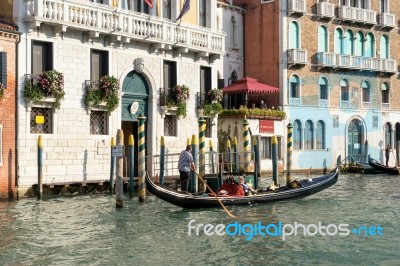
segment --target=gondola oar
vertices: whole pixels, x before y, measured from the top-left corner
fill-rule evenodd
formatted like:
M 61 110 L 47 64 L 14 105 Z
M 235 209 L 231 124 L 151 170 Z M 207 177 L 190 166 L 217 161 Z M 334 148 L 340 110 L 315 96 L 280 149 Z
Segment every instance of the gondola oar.
M 222 202 L 218 197 L 217 195 L 211 188 L 203 178 L 195 171 L 194 172 L 198 178 L 202 181 L 215 197 L 219 203 L 228 215 L 233 218 L 237 218 L 236 216 L 231 213 L 230 212 L 225 206 Z

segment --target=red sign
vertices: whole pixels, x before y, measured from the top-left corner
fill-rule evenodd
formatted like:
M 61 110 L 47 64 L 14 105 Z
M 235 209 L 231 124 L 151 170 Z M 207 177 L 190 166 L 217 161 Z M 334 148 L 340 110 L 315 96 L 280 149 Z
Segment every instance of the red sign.
M 259 125 L 260 133 L 274 133 L 274 121 L 272 120 L 259 120 Z

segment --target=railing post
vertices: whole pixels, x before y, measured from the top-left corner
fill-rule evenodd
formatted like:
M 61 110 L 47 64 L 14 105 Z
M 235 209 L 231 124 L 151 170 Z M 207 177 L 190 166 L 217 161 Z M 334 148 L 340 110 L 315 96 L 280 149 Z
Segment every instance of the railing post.
M 43 17 L 44 6 L 43 3 L 45 1 L 40 0 L 36 0 L 35 2 L 34 0 L 34 14 L 38 17 Z

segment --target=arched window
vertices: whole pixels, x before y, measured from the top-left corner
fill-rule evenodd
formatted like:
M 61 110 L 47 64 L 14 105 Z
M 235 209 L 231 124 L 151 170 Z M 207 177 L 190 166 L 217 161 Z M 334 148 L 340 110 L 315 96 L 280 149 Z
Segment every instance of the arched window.
M 313 122 L 310 120 L 308 120 L 305 125 L 305 135 L 304 137 L 305 149 L 309 149 L 309 150 L 314 148 L 314 144 L 313 146 L 314 140 L 314 129 Z
M 347 29 L 344 42 L 344 46 L 345 54 L 348 55 L 353 55 L 354 51 L 354 36 L 352 31 Z
M 231 84 L 238 79 L 238 75 L 236 71 L 237 70 L 233 70 L 230 76 L 229 81 L 229 85 Z
M 348 81 L 346 79 L 342 79 L 340 82 L 341 94 L 341 106 L 344 107 L 349 107 L 349 99 L 350 101 L 349 92 L 349 88 Z
M 236 31 L 237 23 L 236 25 L 236 20 L 234 16 L 232 16 L 231 19 L 231 35 L 230 37 L 231 45 L 235 47 L 237 45 L 236 41 L 237 43 Z
M 382 109 L 387 109 L 389 108 L 390 100 L 390 92 L 389 85 L 385 82 L 381 84 L 382 98 Z
M 362 32 L 360 30 L 356 35 L 356 39 L 354 45 L 354 50 L 355 50 L 354 54 L 357 56 L 363 56 L 364 54 L 363 50 L 364 40 L 364 36 Z
M 293 21 L 290 23 L 289 30 L 289 49 L 298 49 L 300 48 L 299 31 L 299 26 L 297 22 Z
M 385 126 L 384 131 L 385 129 L 385 146 L 389 144 L 393 147 L 392 142 L 392 127 L 390 123 L 386 123 Z
M 325 141 L 325 124 L 322 120 L 318 121 L 316 131 L 316 149 L 324 149 L 326 148 Z
M 370 86 L 368 81 L 364 81 L 361 83 L 362 95 L 362 102 L 365 103 L 370 103 Z
M 319 86 L 319 106 L 326 107 L 328 106 L 328 96 L 329 98 L 328 89 L 328 81 L 326 77 L 321 77 L 319 80 L 318 84 Z
M 334 38 L 334 52 L 337 54 L 343 54 L 343 32 L 340 28 L 336 28 L 338 29 L 335 29 Z
M 388 36 L 384 35 L 382 35 L 380 39 L 380 58 L 387 59 L 389 59 L 389 41 Z
M 289 80 L 289 92 L 290 104 L 299 105 L 300 103 L 300 80 L 298 76 L 296 75 L 292 75 Z
M 302 126 L 300 121 L 299 120 L 295 120 L 294 122 L 293 129 L 293 149 L 296 150 L 301 150 L 302 148 Z
M 374 48 L 375 50 L 374 44 L 375 40 L 374 39 L 374 35 L 372 33 L 368 33 L 366 37 L 365 44 L 365 57 L 374 57 Z
M 328 31 L 326 27 L 324 26 L 320 26 L 318 30 L 318 52 L 328 52 Z

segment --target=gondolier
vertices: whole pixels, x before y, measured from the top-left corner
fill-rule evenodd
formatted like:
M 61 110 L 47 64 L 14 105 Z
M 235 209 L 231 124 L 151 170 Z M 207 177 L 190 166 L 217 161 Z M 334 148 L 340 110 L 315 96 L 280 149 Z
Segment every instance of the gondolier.
M 190 176 L 190 170 L 195 170 L 195 167 L 193 157 L 191 152 L 192 150 L 192 146 L 188 144 L 185 150 L 181 152 L 178 163 L 178 169 L 180 174 L 181 190 L 182 191 L 188 191 L 189 180 Z
M 390 157 L 391 145 L 389 144 L 387 144 L 385 151 L 386 162 L 386 166 L 388 166 L 389 158 Z

